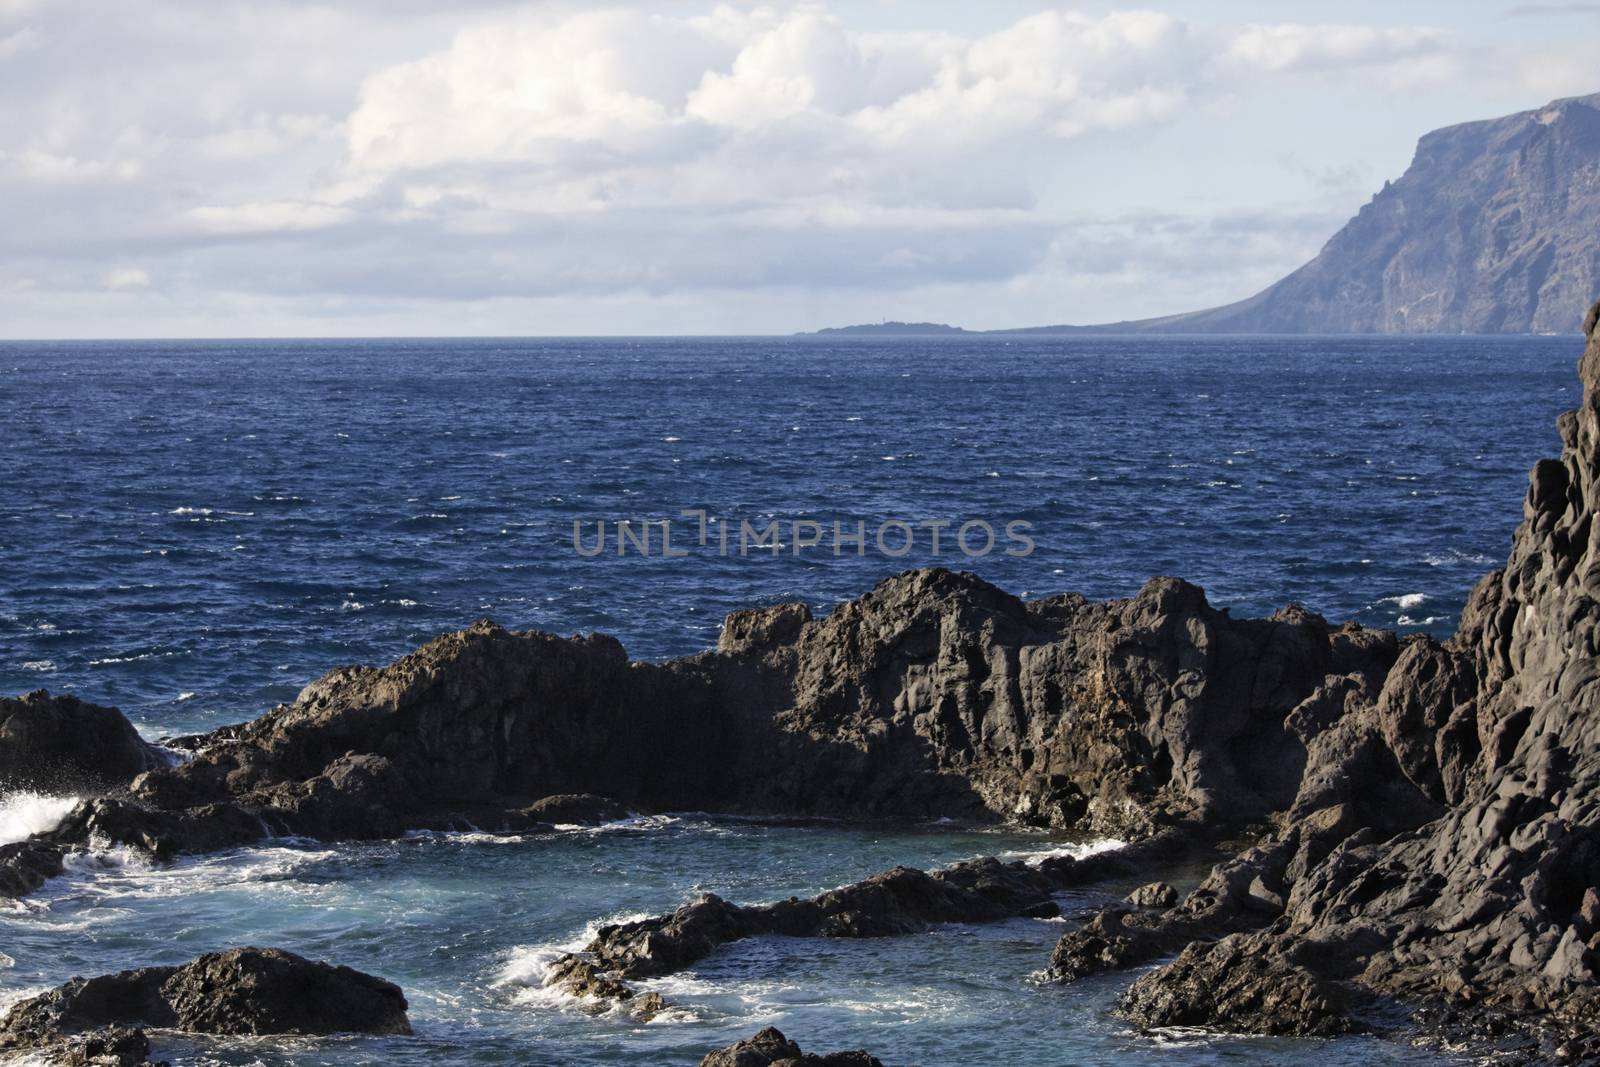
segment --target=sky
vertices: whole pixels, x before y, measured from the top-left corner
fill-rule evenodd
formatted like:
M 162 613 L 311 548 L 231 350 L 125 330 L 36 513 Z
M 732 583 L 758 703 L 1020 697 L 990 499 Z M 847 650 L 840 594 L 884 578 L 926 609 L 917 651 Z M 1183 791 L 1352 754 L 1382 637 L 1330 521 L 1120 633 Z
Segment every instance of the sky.
M 1411 158 L 1417 138 L 1433 128 L 1537 107 L 1557 97 L 1600 91 L 1592 60 L 1600 3 L 1153 1 L 1140 4 L 909 0 L 761 4 L 220 0 L 0 0 L 0 338 L 61 338 L 782 333 L 885 319 L 948 322 L 972 328 L 1103 322 L 1199 309 L 1248 296 L 1299 265 Z

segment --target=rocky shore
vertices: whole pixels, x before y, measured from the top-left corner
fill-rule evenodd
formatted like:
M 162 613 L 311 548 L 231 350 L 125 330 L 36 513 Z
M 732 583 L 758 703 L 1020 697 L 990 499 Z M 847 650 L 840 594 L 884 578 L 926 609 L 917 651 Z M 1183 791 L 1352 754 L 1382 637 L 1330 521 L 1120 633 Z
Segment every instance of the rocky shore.
M 0 893 L 23 895 L 59 872 L 66 851 L 117 842 L 166 858 L 291 834 L 328 839 L 382 838 L 429 827 L 510 830 L 613 818 L 628 809 L 1002 822 L 1123 837 L 1136 843 L 1118 857 L 1026 865 L 980 860 L 929 873 L 901 867 L 811 899 L 748 907 L 707 895 L 655 919 L 606 928 L 551 973 L 573 993 L 661 1010 L 626 983 L 685 967 L 729 942 L 756 935 L 889 937 L 938 924 L 1051 914 L 1061 888 L 1111 876 L 1157 877 L 1184 846 L 1245 838 L 1187 895 L 1155 885 L 1070 927 L 1043 968 L 1058 983 L 1165 960 L 1128 983 L 1118 1011 L 1137 1024 L 1314 1037 L 1359 1030 L 1477 1040 L 1515 1062 L 1600 1062 L 1600 694 L 1600 345 L 1588 315 L 1582 405 L 1559 420 L 1562 456 L 1536 464 L 1507 565 L 1482 579 L 1449 642 L 1339 625 L 1292 606 L 1266 619 L 1234 619 L 1180 579 L 1155 578 L 1132 598 L 1096 604 L 1070 593 L 1025 603 L 972 576 L 931 569 L 901 574 L 819 620 L 797 603 L 730 615 L 716 651 L 662 664 L 632 663 L 613 638 L 509 632 L 487 621 L 438 639 L 385 668 L 339 668 L 257 720 L 181 742 L 193 757 L 171 766 L 113 711 L 42 693 L 0 703 L 0 764 L 13 788 L 56 766 L 90 796 L 53 831 L 0 849 Z M 767 1032 L 707 1063 L 826 1062 Z

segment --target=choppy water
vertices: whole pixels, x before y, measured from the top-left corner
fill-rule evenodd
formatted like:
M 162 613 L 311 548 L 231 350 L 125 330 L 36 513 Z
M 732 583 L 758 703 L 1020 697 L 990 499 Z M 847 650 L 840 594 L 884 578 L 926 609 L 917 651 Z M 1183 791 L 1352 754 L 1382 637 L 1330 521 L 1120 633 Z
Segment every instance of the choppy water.
M 1573 339 L 795 340 L 0 345 L 0 693 L 45 687 L 120 706 L 153 737 L 253 716 L 337 662 L 381 662 L 484 614 L 516 627 L 613 631 L 637 657 L 664 657 L 710 646 L 727 609 L 797 596 L 822 609 L 905 567 L 931 562 L 968 567 L 1017 592 L 1128 595 L 1151 573 L 1182 574 L 1238 613 L 1262 613 L 1295 599 L 1333 618 L 1448 632 L 1473 580 L 1503 556 L 1532 461 L 1556 450 L 1552 418 L 1576 401 Z M 794 827 L 689 818 L 506 842 L 456 837 L 337 848 L 286 842 L 155 870 L 113 857 L 90 862 L 0 923 L 0 1002 L 73 975 L 183 959 L 226 944 L 274 944 L 382 973 L 411 993 L 416 1039 L 305 1044 L 288 1057 L 295 1063 L 694 1063 L 704 1051 L 774 1022 L 811 1049 L 864 1045 L 891 1062 L 1065 1064 L 1439 1062 L 1396 1045 L 1134 1037 L 1104 1013 L 1125 978 L 1062 990 L 1033 984 L 1061 924 L 1027 921 L 866 943 L 757 941 L 727 949 L 662 988 L 688 1012 L 647 1025 L 584 1015 L 534 989 L 539 962 L 602 917 L 669 908 L 700 887 L 743 901 L 813 893 L 889 866 L 1067 843 L 941 828 Z M 672 517 L 685 508 L 764 521 L 1027 520 L 1038 548 L 1029 557 L 908 554 L 719 557 L 713 547 L 680 559 L 576 555 L 572 520 Z M 184 1062 L 282 1062 L 275 1045 L 189 1048 Z M 0 835 L 49 820 L 49 800 L 13 797 L 0 804 Z

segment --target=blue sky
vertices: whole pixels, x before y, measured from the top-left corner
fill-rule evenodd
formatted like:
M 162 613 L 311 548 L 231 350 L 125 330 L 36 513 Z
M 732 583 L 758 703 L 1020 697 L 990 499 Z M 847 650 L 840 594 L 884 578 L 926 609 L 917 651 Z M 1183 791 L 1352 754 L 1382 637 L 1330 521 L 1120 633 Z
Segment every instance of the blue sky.
M 1104 321 L 1189 310 L 1247 296 L 1299 264 L 1409 159 L 1418 136 L 1439 126 L 1536 107 L 1555 97 L 1600 91 L 1587 44 L 1600 28 L 1600 3 L 991 3 L 593 4 L 352 0 L 343 4 L 0 0 L 0 334 L 11 337 L 559 334 L 783 332 L 878 318 L 930 319 L 977 327 Z

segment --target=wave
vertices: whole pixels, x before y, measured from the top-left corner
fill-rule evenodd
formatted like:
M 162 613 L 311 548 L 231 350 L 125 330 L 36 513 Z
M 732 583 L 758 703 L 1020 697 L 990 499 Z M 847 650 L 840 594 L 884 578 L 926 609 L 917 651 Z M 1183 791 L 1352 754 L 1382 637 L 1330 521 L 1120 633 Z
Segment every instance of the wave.
M 69 854 L 64 861 L 69 876 L 51 883 L 40 893 L 45 897 L 60 893 L 96 897 L 102 900 L 174 898 L 240 885 L 259 887 L 270 885 L 279 891 L 313 895 L 323 891 L 322 885 L 298 880 L 299 870 L 338 856 L 335 850 L 290 846 L 286 839 L 284 844 L 238 849 L 161 865 L 135 849 L 98 842 L 90 851 Z
M 1034 850 L 1013 850 L 1000 853 L 997 858 L 1008 861 L 1021 860 L 1030 865 L 1037 865 L 1048 859 L 1064 857 L 1079 860 L 1101 853 L 1112 851 L 1126 847 L 1127 842 L 1116 838 L 1102 838 L 1084 842 L 1067 843 Z
M 0 845 L 21 841 L 35 834 L 53 830 L 79 802 L 78 796 L 54 796 L 28 791 L 9 794 L 0 799 Z
M 558 958 L 582 951 L 604 926 L 640 921 L 653 917 L 653 912 L 627 912 L 591 920 L 577 934 L 562 940 L 514 947 L 508 951 L 498 974 L 490 983 L 490 989 L 509 991 L 514 1004 L 574 1008 L 593 1007 L 595 1000 L 548 986 L 550 967 Z
M 1427 594 L 1421 593 L 1408 593 L 1402 595 L 1380 598 L 1378 603 L 1385 604 L 1391 604 L 1403 611 L 1418 607 L 1428 599 Z

